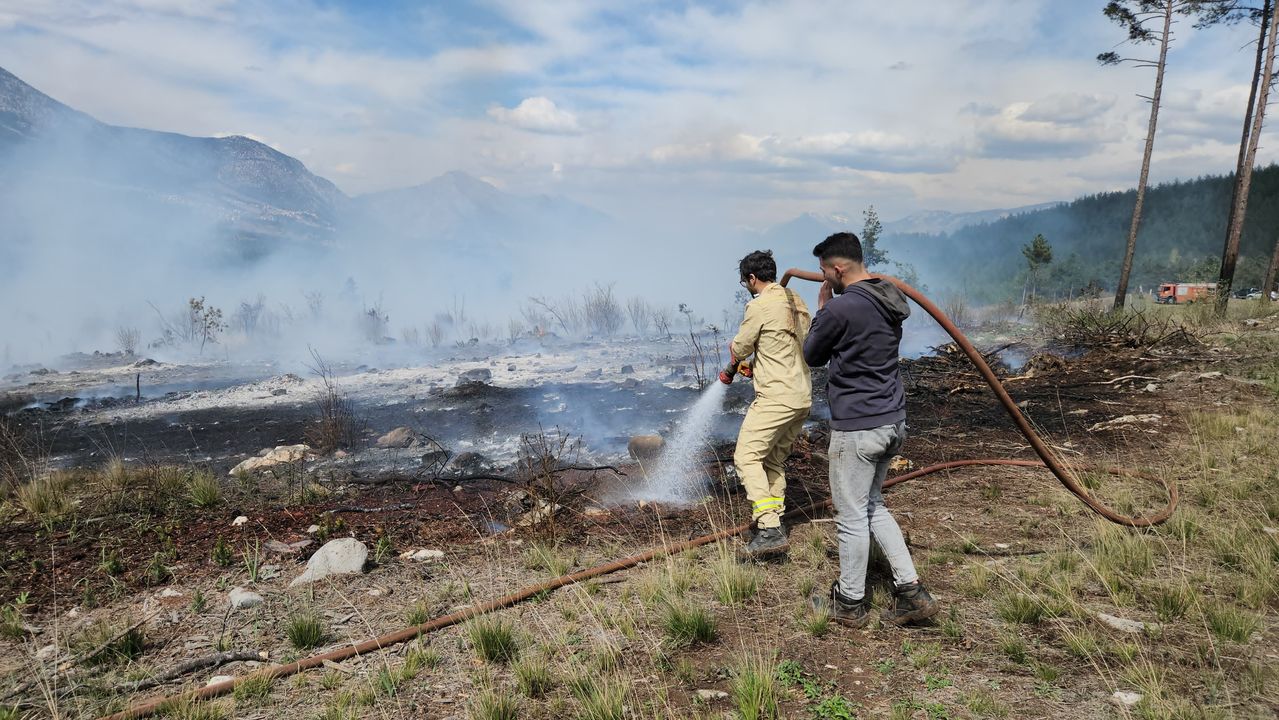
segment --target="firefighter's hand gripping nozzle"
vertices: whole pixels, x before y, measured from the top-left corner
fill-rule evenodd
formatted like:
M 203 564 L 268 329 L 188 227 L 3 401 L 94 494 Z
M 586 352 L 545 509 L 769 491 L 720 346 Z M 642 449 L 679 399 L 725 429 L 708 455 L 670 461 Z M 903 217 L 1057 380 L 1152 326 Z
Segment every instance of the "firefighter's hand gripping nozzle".
M 750 379 L 753 375 L 753 370 L 751 364 L 744 360 L 740 361 L 731 356 L 729 365 L 719 373 L 719 381 L 727 385 L 732 383 L 735 376 L 740 375 L 745 378 Z

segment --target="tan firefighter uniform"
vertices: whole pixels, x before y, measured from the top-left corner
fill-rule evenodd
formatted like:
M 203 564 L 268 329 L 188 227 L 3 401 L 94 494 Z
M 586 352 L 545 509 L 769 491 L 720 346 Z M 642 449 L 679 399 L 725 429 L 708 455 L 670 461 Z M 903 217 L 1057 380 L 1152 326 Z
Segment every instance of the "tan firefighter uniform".
M 748 410 L 740 430 L 734 456 L 734 462 L 752 507 L 752 518 L 758 528 L 779 527 L 784 509 L 785 477 L 783 463 L 809 414 L 812 402 L 811 375 L 802 353 L 802 347 L 810 325 L 810 312 L 797 293 L 774 283 L 769 285 L 754 299 L 749 302 L 740 328 L 729 349 L 738 361 L 754 356 L 753 375 L 756 397 Z

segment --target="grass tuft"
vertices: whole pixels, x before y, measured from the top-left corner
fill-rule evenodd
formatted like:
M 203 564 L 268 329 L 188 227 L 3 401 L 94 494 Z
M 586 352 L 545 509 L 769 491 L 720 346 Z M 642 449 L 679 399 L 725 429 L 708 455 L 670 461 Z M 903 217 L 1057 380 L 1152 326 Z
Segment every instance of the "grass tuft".
M 716 598 L 722 603 L 728 605 L 738 605 L 757 594 L 762 579 L 762 572 L 753 565 L 740 563 L 726 545 L 722 545 L 717 557 L 713 562 L 713 587 Z
M 304 650 L 318 647 L 324 642 L 326 633 L 322 621 L 314 612 L 308 611 L 289 617 L 286 628 L 286 635 L 290 643 L 295 649 Z
M 685 601 L 672 601 L 667 604 L 665 613 L 664 624 L 667 639 L 675 646 L 680 647 L 700 643 L 710 643 L 716 638 L 717 628 L 715 619 L 707 610 Z
M 519 704 L 517 698 L 504 694 L 492 689 L 487 689 L 479 694 L 468 708 L 468 717 L 472 720 L 515 720 L 518 715 Z
M 1204 610 L 1205 619 L 1211 632 L 1220 639 L 1243 643 L 1248 641 L 1261 627 L 1260 619 L 1256 616 L 1223 603 L 1214 603 L 1206 606 Z
M 760 657 L 753 657 L 748 659 L 736 669 L 736 673 L 730 682 L 730 693 L 741 720 L 771 720 L 778 717 L 781 689 L 777 677 L 777 668 L 774 662 Z
M 269 698 L 274 682 L 273 678 L 263 675 L 249 675 L 242 680 L 234 687 L 233 696 L 237 705 L 243 704 L 251 706 L 264 704 Z
M 521 693 L 530 698 L 540 698 L 549 692 L 554 686 L 554 679 L 551 672 L 549 663 L 542 657 L 525 657 L 515 664 L 513 670 L 517 685 Z
M 467 626 L 467 635 L 478 655 L 487 662 L 496 662 L 505 663 L 513 660 L 519 655 L 519 647 L 512 624 L 505 619 L 483 616 L 471 621 Z
M 220 501 L 220 485 L 218 480 L 212 472 L 202 469 L 192 471 L 187 483 L 187 497 L 192 506 L 205 509 L 217 506 Z

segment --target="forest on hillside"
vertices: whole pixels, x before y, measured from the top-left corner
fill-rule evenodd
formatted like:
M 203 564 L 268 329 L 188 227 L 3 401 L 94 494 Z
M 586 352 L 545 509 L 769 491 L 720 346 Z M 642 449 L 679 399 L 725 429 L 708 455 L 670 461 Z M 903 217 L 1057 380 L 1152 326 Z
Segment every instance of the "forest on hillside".
M 1052 260 L 1037 271 L 1038 297 L 1064 298 L 1088 289 L 1111 292 L 1117 280 L 1135 200 L 1135 190 L 1093 194 L 1052 208 L 1011 216 L 998 221 L 969 226 L 947 235 L 902 234 L 886 235 L 881 243 L 895 261 L 913 264 L 933 290 L 962 292 L 975 301 L 991 303 L 1020 298 L 1030 271 L 1021 249 L 1041 234 L 1051 246 Z M 1171 182 L 1153 187 L 1147 193 L 1130 287 L 1148 292 L 1158 283 L 1172 281 L 1216 281 L 1219 269 L 1234 174 Z M 1240 260 L 1234 288 L 1259 287 L 1279 233 L 1279 165 L 1273 164 L 1255 171 L 1240 248 Z

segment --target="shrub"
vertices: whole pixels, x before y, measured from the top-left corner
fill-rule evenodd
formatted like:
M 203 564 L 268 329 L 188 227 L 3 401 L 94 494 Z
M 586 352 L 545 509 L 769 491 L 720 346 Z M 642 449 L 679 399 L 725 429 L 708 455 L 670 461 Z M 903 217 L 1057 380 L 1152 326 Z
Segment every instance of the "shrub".
M 210 472 L 206 470 L 196 470 L 191 473 L 187 485 L 187 493 L 190 503 L 196 508 L 210 508 L 216 506 L 220 500 L 220 485 L 216 477 Z

